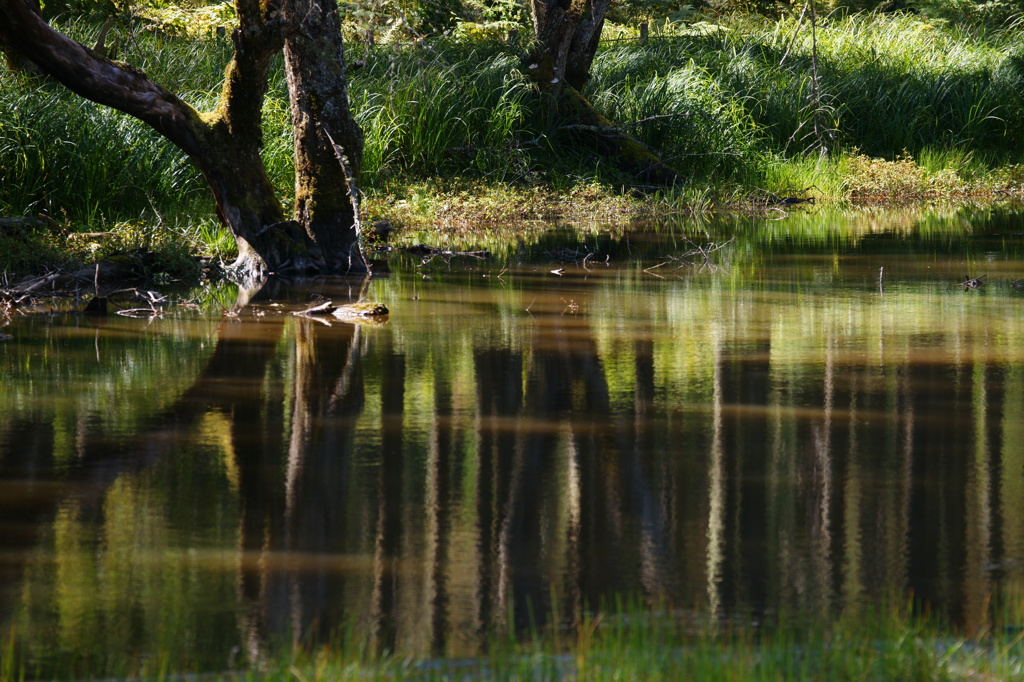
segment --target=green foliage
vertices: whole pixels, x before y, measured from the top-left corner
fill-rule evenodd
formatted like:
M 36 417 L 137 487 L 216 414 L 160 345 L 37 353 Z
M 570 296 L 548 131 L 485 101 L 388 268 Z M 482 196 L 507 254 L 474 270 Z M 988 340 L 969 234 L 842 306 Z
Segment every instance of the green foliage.
M 151 28 L 170 35 L 190 35 L 199 36 L 219 30 L 228 31 L 238 24 L 233 3 L 227 2 L 201 3 L 188 3 L 178 4 L 161 2 L 151 4 L 137 10 L 138 14 L 151 22 Z
M 58 219 L 67 218 L 82 227 L 99 230 L 109 222 L 135 218 L 155 212 L 170 212 L 207 203 L 207 189 L 185 155 L 159 137 L 153 130 L 122 114 L 87 101 L 50 84 L 22 80 L 18 87 L 0 89 L 0 105 L 7 114 L 0 123 L 0 167 L 5 177 L 19 180 L 0 185 L 0 214 L 44 213 Z
M 40 4 L 43 16 L 48 19 L 52 19 L 56 17 L 71 18 L 105 18 L 123 13 L 131 3 L 127 1 L 119 3 L 114 0 L 42 0 Z
M 993 167 L 1024 163 L 1024 45 L 1014 29 L 981 32 L 905 14 L 823 18 L 818 30 L 819 101 L 810 97 L 811 32 L 793 16 L 776 22 L 750 16 L 689 24 L 667 23 L 656 27 L 646 45 L 640 45 L 631 29 L 612 26 L 605 34 L 617 38 L 601 46 L 585 94 L 601 112 L 674 165 L 689 186 L 712 187 L 718 201 L 742 188 L 759 187 L 785 195 L 814 187 L 811 193 L 836 197 L 857 186 L 871 186 L 866 159 L 912 160 L 925 174 L 914 193 L 976 190 Z M 350 99 L 366 138 L 362 184 L 368 195 L 386 197 L 445 178 L 568 191 L 587 186 L 626 187 L 639 183 L 597 152 L 598 143 L 549 110 L 520 69 L 519 47 L 505 44 L 505 26 L 516 25 L 518 3 L 504 2 L 467 6 L 466 16 L 486 23 L 464 23 L 456 35 L 405 44 L 348 44 L 348 58 L 367 65 L 350 73 Z M 0 86 L 0 173 L 17 181 L 0 184 L 0 216 L 47 214 L 74 231 L 103 231 L 108 225 L 163 222 L 222 258 L 231 249 L 224 234 L 212 228 L 212 202 L 202 177 L 183 154 L 138 121 L 82 100 L 47 79 L 10 76 Z M 232 43 L 207 30 L 142 30 L 150 25 L 133 20 L 114 26 L 107 38 L 121 40 L 122 58 L 203 111 L 215 105 Z M 285 205 L 292 201 L 293 169 L 290 111 L 280 59 L 273 68 L 264 113 L 264 161 Z M 805 157 L 810 120 L 823 113 L 837 137 L 832 158 Z M 61 21 L 59 28 L 86 44 L 95 43 L 102 21 Z M 706 192 L 685 190 L 660 194 L 651 205 L 711 202 Z M 988 182 L 1019 188 L 1019 173 L 1008 171 Z M 198 3 L 193 10 L 226 8 Z M 393 26 L 395 41 L 406 30 Z
M 508 25 L 515 25 L 527 28 L 529 21 L 529 15 L 526 3 L 522 0 L 463 0 L 463 14 L 468 20 L 483 24 L 496 22 Z
M 665 42 L 640 50 L 628 43 L 617 43 L 600 52 L 593 67 L 594 77 L 588 85 L 586 93 L 597 107 L 612 120 L 626 126 L 626 130 L 653 149 L 659 150 L 664 161 L 683 170 L 691 178 L 724 177 L 731 176 L 753 157 L 760 135 L 757 126 L 737 100 L 723 92 L 718 82 L 691 60 L 671 62 L 660 48 Z
M 501 51 L 453 46 L 449 49 L 374 50 L 365 55 L 368 66 L 354 77 L 351 86 L 353 108 L 366 137 L 364 157 L 364 179 L 372 186 L 400 173 L 435 174 L 468 170 L 498 179 L 526 172 L 529 162 L 527 155 L 512 146 L 528 131 L 527 120 L 531 113 L 529 84 L 515 70 L 516 58 Z
M 463 4 L 462 20 L 456 23 L 451 33 L 457 40 L 468 41 L 490 40 L 495 41 L 506 41 L 511 34 L 521 35 L 525 39 L 529 38 L 531 31 L 526 5 L 519 0 L 465 0 Z
M 350 40 L 363 40 L 370 31 L 375 41 L 392 43 L 416 40 L 429 35 L 438 35 L 450 31 L 455 25 L 463 10 L 459 2 L 440 2 L 436 0 L 351 0 L 338 4 L 342 17 L 342 30 Z
M 999 28 L 1020 20 L 1024 7 L 1020 1 L 993 0 L 909 0 L 906 6 L 933 20 L 941 20 L 952 23 L 987 28 Z
M 695 16 L 696 12 L 692 4 L 681 4 L 672 0 L 624 0 L 621 2 L 613 3 L 608 12 L 607 17 L 608 21 L 623 24 L 632 24 L 640 22 L 664 22 L 665 20 L 684 21 Z

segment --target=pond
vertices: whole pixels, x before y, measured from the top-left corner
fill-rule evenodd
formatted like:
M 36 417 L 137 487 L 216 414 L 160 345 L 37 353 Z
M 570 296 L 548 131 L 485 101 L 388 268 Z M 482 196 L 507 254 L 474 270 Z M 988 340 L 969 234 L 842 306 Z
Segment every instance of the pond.
M 221 670 L 256 661 L 282 639 L 316 640 L 352 623 L 370 633 L 378 646 L 417 655 L 473 656 L 493 635 L 529 625 L 566 622 L 621 595 L 718 617 L 760 617 L 783 610 L 825 614 L 907 594 L 969 631 L 1024 588 L 1024 290 L 1024 213 L 1012 206 L 949 210 L 829 212 L 537 230 L 486 258 L 394 252 L 370 282 L 336 279 L 268 287 L 237 308 L 227 292 L 208 290 L 206 306 L 176 308 L 152 319 L 64 314 L 7 315 L 0 359 L 0 633 L 13 632 L 39 661 L 88 660 L 94 673 L 118 661 L 161 658 L 168 669 Z M 290 314 L 322 301 L 382 301 L 391 311 L 386 320 L 368 323 Z

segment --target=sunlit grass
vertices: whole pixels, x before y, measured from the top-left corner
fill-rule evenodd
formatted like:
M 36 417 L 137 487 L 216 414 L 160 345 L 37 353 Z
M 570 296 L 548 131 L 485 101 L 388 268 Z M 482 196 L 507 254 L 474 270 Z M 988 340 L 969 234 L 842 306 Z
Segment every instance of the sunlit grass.
M 928 146 L 967 147 L 996 150 L 1019 158 L 1022 151 L 1020 134 L 1022 110 L 1018 93 L 1024 78 L 1014 51 L 998 37 L 980 37 L 924 21 L 914 15 L 821 16 L 817 34 L 821 103 L 836 123 L 839 147 L 854 146 L 871 155 L 891 157 L 905 150 L 915 153 Z M 740 17 L 724 22 L 727 30 L 695 32 L 688 38 L 669 36 L 653 41 L 645 70 L 663 72 L 666 67 L 704 69 L 727 95 L 740 101 L 777 149 L 800 150 L 795 133 L 808 116 L 811 49 L 811 32 L 805 24 L 798 32 L 794 15 L 776 22 Z
M 335 679 L 356 674 L 374 679 L 443 680 L 468 679 L 525 680 L 587 679 L 708 680 L 850 680 L 854 679 L 949 680 L 1010 679 L 1024 673 L 1024 648 L 1017 637 L 986 634 L 967 637 L 916 612 L 907 604 L 855 609 L 824 621 L 801 617 L 769 616 L 757 622 L 742 617 L 719 619 L 700 614 L 658 609 L 648 611 L 619 604 L 605 611 L 577 614 L 576 622 L 532 630 L 518 639 L 496 637 L 483 656 L 417 659 L 395 653 L 380 654 L 357 631 L 349 631 L 345 642 L 293 650 L 283 655 L 267 672 L 270 678 Z
M 480 651 L 446 656 L 418 656 L 382 648 L 369 627 L 348 626 L 324 643 L 272 647 L 255 669 L 210 675 L 218 679 L 301 680 L 371 679 L 384 680 L 562 680 L 566 679 L 725 680 L 950 680 L 1017 679 L 1024 673 L 1024 646 L 1019 635 L 988 630 L 965 635 L 915 610 L 909 603 L 850 609 L 847 613 L 813 619 L 800 616 L 768 615 L 760 619 L 738 617 L 718 618 L 704 614 L 658 607 L 648 610 L 619 603 L 603 611 L 579 612 L 574 620 L 518 633 L 492 636 Z M 50 670 L 46 677 L 65 680 L 69 675 L 123 674 L 142 679 L 159 679 L 189 670 L 161 655 L 97 669 Z M 17 632 L 13 630 L 4 643 L 3 681 L 31 677 L 43 671 L 19 661 Z
M 478 49 L 427 47 L 397 51 L 384 48 L 364 54 L 367 67 L 353 75 L 351 93 L 353 109 L 365 132 L 364 181 L 371 187 L 399 174 L 437 177 L 447 172 L 467 172 L 500 181 L 523 175 L 528 166 L 521 154 L 509 153 L 509 147 L 529 131 L 528 119 L 537 112 L 528 105 L 530 89 L 524 78 L 517 74 L 515 57 L 500 50 L 483 46 Z
M 780 197 L 789 197 L 825 199 L 841 197 L 846 194 L 843 171 L 838 158 L 810 154 L 788 159 L 777 157 L 766 162 L 759 172 L 749 179 L 749 184 L 758 186 Z
M 810 31 L 792 15 L 773 21 L 739 15 L 691 25 L 669 24 L 655 31 L 645 46 L 632 39 L 601 46 L 585 94 L 612 120 L 656 151 L 680 174 L 674 188 L 650 188 L 578 135 L 540 101 L 522 70 L 518 48 L 495 41 L 441 38 L 415 45 L 348 45 L 348 60 L 366 65 L 350 72 L 350 100 L 366 137 L 362 181 L 372 216 L 410 225 L 561 215 L 592 209 L 592 213 L 696 212 L 740 205 L 749 195 L 812 196 L 819 200 L 876 197 L 895 191 L 904 200 L 947 194 L 960 196 L 1024 191 L 1024 103 L 1024 65 L 1018 40 L 1011 30 L 970 31 L 909 15 L 839 15 L 819 17 L 818 37 L 820 101 L 811 98 Z M 210 229 L 214 204 L 199 172 L 184 154 L 130 117 L 84 101 L 49 80 L 11 75 L 0 86 L 0 170 L 0 216 L 47 214 L 71 232 L 106 232 L 110 225 L 145 222 L 183 234 L 209 256 L 228 258 L 234 248 L 223 231 Z M 209 31 L 186 37 L 161 33 L 130 22 L 114 27 L 123 45 L 120 56 L 201 110 L 214 106 L 232 42 Z M 279 58 L 273 66 L 264 112 L 264 162 L 286 208 L 293 197 L 293 148 L 286 88 Z M 96 41 L 98 22 L 62 22 L 59 27 L 87 43 Z M 608 33 L 628 39 L 631 29 L 618 27 Z

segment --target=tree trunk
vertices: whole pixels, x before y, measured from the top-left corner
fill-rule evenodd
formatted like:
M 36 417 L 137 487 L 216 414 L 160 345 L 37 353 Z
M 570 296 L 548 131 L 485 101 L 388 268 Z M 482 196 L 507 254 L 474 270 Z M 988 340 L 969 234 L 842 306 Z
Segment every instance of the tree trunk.
M 594 59 L 605 19 L 611 0 L 530 0 L 536 41 L 531 57 L 531 75 L 538 83 L 543 91 L 557 98 L 566 86 L 580 91 L 590 77 L 590 69 Z
M 357 183 L 361 168 L 363 136 L 349 109 L 345 60 L 336 0 L 283 0 L 282 15 L 289 27 L 285 40 L 285 63 L 295 135 L 296 201 L 296 220 L 301 224 L 309 238 L 329 259 L 328 266 L 334 272 L 368 272 L 368 264 L 361 249 Z
M 670 185 L 677 180 L 676 173 L 664 165 L 656 153 L 624 132 L 599 113 L 580 92 L 590 78 L 590 72 L 611 0 L 530 0 L 536 42 L 526 64 L 526 73 L 536 82 L 541 93 L 549 97 L 551 106 L 564 116 L 577 121 L 575 128 L 592 136 L 601 152 L 616 159 L 623 169 L 651 182 Z

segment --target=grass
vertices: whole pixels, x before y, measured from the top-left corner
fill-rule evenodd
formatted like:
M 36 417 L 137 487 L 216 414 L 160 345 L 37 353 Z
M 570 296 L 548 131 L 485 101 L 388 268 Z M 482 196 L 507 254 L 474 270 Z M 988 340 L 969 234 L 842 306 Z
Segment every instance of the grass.
M 357 672 L 372 678 L 385 679 L 608 680 L 635 679 L 665 680 L 892 679 L 910 680 L 1011 679 L 1024 672 L 1019 636 L 963 638 L 914 611 L 906 604 L 850 611 L 827 623 L 797 618 L 759 624 L 739 619 L 716 620 L 691 613 L 658 609 L 651 611 L 622 606 L 621 602 L 607 611 L 578 614 L 574 624 L 530 632 L 524 640 L 496 639 L 485 655 L 475 658 L 415 660 L 392 654 L 379 657 L 358 636 L 342 646 L 313 647 L 290 652 L 278 664 L 278 671 L 268 670 L 270 679 L 290 675 L 306 679 L 336 679 Z
M 647 188 L 599 153 L 542 104 L 519 69 L 520 48 L 491 39 L 438 38 L 412 45 L 349 45 L 348 58 L 366 65 L 350 74 L 350 98 L 366 138 L 362 184 L 371 218 L 418 226 L 564 215 L 696 211 L 735 206 L 750 195 L 813 196 L 818 199 L 921 198 L 1021 192 L 1024 160 L 1024 50 L 1014 29 L 970 30 L 912 15 L 821 16 L 817 36 L 820 100 L 811 99 L 810 31 L 792 16 L 774 20 L 739 15 L 690 24 L 664 24 L 643 47 L 622 26 L 608 29 L 617 37 L 600 48 L 586 94 L 602 111 L 677 168 L 683 183 L 670 191 Z M 47 214 L 69 232 L 110 232 L 110 226 L 148 224 L 167 230 L 209 257 L 231 257 L 230 237 L 213 227 L 213 205 L 202 178 L 185 156 L 143 125 L 119 113 L 85 102 L 49 80 L 4 74 L 0 92 L 0 170 L 7 181 L 0 184 L 0 216 Z M 214 105 L 231 44 L 210 31 L 165 33 L 128 21 L 117 27 L 124 58 L 202 110 Z M 292 199 L 292 145 L 286 87 L 278 59 L 265 106 L 265 162 L 286 206 Z M 4 269 L 49 267 L 53 255 L 42 249 L 33 263 L 30 242 L 5 248 Z M 99 31 L 98 22 L 64 21 L 59 28 L 91 45 Z M 828 140 L 808 134 L 815 116 Z
M 166 285 L 176 281 L 188 285 L 197 283 L 203 269 L 202 260 L 228 260 L 235 248 L 234 241 L 222 226 L 210 220 L 201 220 L 188 227 L 183 223 L 169 227 L 146 221 L 122 222 L 107 226 L 105 232 L 78 232 L 59 227 L 55 229 L 45 224 L 5 230 L 0 234 L 0 269 L 4 274 L 0 281 L 0 288 L 14 281 L 10 273 L 34 273 L 58 270 L 71 271 L 101 260 L 130 263 L 143 280 L 152 285 Z
M 876 15 L 868 14 L 823 19 L 817 31 L 821 98 L 835 124 L 839 148 L 855 147 L 868 155 L 890 158 L 906 150 L 916 154 L 926 147 L 971 148 L 1005 158 L 1020 159 L 1022 111 L 1019 97 L 1014 96 L 1024 82 L 1013 32 L 980 36 L 925 21 L 910 14 Z M 739 18 L 717 31 L 695 31 L 687 41 L 671 35 L 654 42 L 661 63 L 690 59 L 732 96 L 742 101 L 748 113 L 769 138 L 771 148 L 799 152 L 791 140 L 807 115 L 811 55 L 810 30 L 798 30 L 794 16 L 775 22 Z
M 1019 628 L 988 629 L 966 636 L 915 609 L 910 602 L 849 609 L 825 621 L 769 614 L 758 621 L 739 617 L 721 618 L 658 606 L 652 609 L 618 600 L 606 610 L 576 613 L 569 621 L 512 635 L 495 633 L 479 651 L 437 656 L 422 656 L 380 648 L 371 627 L 348 626 L 325 643 L 281 644 L 271 649 L 253 669 L 214 673 L 209 678 L 265 680 L 285 679 L 466 680 L 611 680 L 634 679 L 665 680 L 965 680 L 1018 679 L 1024 672 L 1024 646 Z M 53 679 L 107 675 L 145 679 L 170 679 L 189 672 L 159 654 L 116 663 L 80 654 L 79 666 L 66 670 L 39 668 L 19 656 L 21 643 L 12 629 L 0 654 L 0 681 L 42 677 Z
M 395 55 L 366 54 L 367 67 L 353 78 L 352 105 L 358 120 L 366 133 L 366 151 L 364 157 L 364 180 L 368 187 L 375 187 L 398 174 L 443 176 L 447 172 L 473 172 L 484 179 L 501 181 L 526 170 L 528 164 L 522 155 L 506 154 L 507 144 L 526 132 L 526 120 L 532 112 L 526 103 L 530 95 L 528 83 L 515 71 L 516 59 L 510 55 L 493 49 L 439 49 L 424 47 L 405 50 Z

